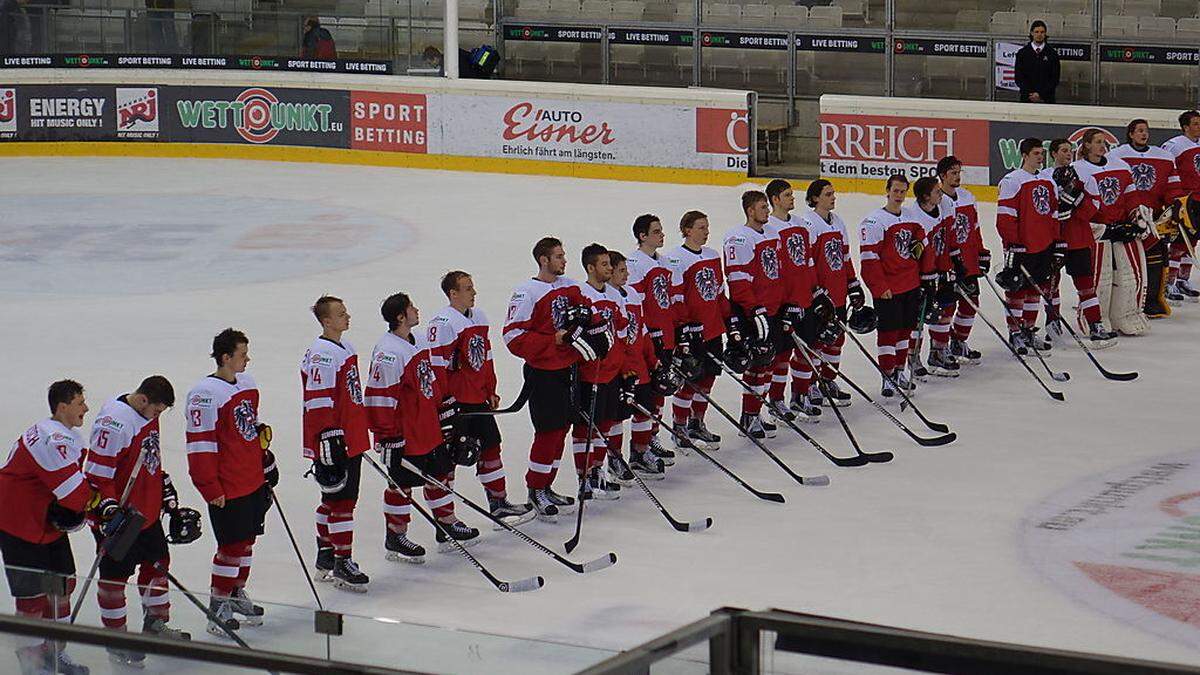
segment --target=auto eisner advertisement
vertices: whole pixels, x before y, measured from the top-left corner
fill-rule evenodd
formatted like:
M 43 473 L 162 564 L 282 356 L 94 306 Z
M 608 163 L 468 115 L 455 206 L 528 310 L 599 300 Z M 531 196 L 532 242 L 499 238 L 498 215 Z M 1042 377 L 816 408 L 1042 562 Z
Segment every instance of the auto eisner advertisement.
M 172 87 L 164 89 L 163 126 L 170 140 L 177 142 L 240 143 L 349 148 L 349 91 L 261 87 Z
M 745 150 L 748 146 L 748 131 L 744 136 L 735 130 L 732 143 L 708 143 L 708 133 L 703 134 L 707 150 L 700 150 L 697 107 L 684 105 L 663 105 L 483 96 L 445 95 L 438 97 L 436 125 L 441 128 L 440 148 L 430 150 L 447 154 L 580 163 L 727 170 L 744 169 Z M 727 115 L 725 124 L 736 127 L 737 121 Z
M 820 174 L 825 177 L 865 179 L 883 179 L 894 173 L 902 173 L 912 179 L 934 173 L 938 159 L 952 153 L 963 162 L 963 179 L 966 184 L 985 185 L 989 179 L 988 152 L 988 121 L 981 120 L 918 118 L 857 114 L 835 114 L 821 113 L 820 118 Z

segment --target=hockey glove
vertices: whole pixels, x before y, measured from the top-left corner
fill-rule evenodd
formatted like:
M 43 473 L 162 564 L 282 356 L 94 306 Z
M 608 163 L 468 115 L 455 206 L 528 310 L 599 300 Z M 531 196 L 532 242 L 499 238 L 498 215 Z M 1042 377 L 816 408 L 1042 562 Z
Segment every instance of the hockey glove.
M 953 273 L 941 273 L 938 278 L 934 299 L 937 306 L 943 309 L 953 305 L 957 302 L 958 294 L 955 288 L 955 278 Z
M 399 482 L 399 478 L 397 478 L 402 470 L 401 461 L 404 456 L 405 444 L 405 439 L 398 437 L 388 438 L 377 441 L 376 450 L 380 453 L 382 462 L 387 469 L 389 476 L 394 480 Z
M 1021 263 L 1017 253 L 1007 248 L 1005 254 L 1005 263 L 1003 268 L 997 273 L 996 280 L 997 284 L 1003 289 L 1010 292 L 1015 292 L 1023 288 L 1025 285 L 1023 277 L 1021 273 L 1016 267 Z
M 835 321 L 829 321 L 817 328 L 816 341 L 821 344 L 832 345 L 836 343 L 842 334 L 842 329 L 839 323 Z
M 866 301 L 865 294 L 860 283 L 856 278 L 849 282 L 847 289 L 847 298 L 850 304 L 854 308 L 858 308 L 864 306 Z
M 636 375 L 625 375 L 618 379 L 619 394 L 623 396 L 627 394 L 632 396 L 634 393 L 638 378 Z
M 264 479 L 266 483 L 272 490 L 278 485 L 279 479 L 279 473 L 273 452 L 269 450 L 265 450 L 262 458 Z
M 178 495 L 170 476 L 165 471 L 163 474 L 163 481 L 162 502 L 161 507 L 164 512 L 171 512 L 178 508 Z
M 813 291 L 813 299 L 808 311 L 822 322 L 830 322 L 836 314 L 836 309 L 826 289 L 818 286 Z
M 670 359 L 660 362 L 651 373 L 651 386 L 655 394 L 663 396 L 670 396 L 679 390 L 683 384 L 683 377 L 673 365 L 674 354 Z
M 648 333 L 650 338 L 657 361 L 659 362 L 670 361 L 671 350 L 666 348 L 663 338 L 663 334 L 661 330 L 656 330 Z
M 969 277 L 958 283 L 963 293 L 972 298 L 978 298 L 980 290 L 977 277 Z M 954 291 L 957 297 L 958 290 Z
M 753 309 L 749 321 L 753 331 L 752 339 L 765 340 L 769 335 L 770 328 L 767 313 L 765 308 L 760 306 Z
M 565 310 L 563 314 L 561 329 L 570 332 L 575 328 L 580 327 L 586 327 L 592 323 L 592 312 L 590 307 L 585 305 L 572 305 Z
M 52 501 L 47 510 L 47 521 L 55 530 L 66 533 L 74 532 L 80 529 L 84 525 L 85 516 L 83 512 L 74 511 L 63 506 L 58 501 Z
M 109 510 L 109 517 L 101 522 L 100 531 L 104 539 L 105 554 L 114 560 L 120 561 L 124 558 L 140 533 L 142 527 L 145 523 L 145 516 L 133 507 L 121 507 L 112 499 L 112 506 Z
M 1067 253 L 1067 242 L 1059 240 L 1054 243 L 1051 254 L 1051 262 L 1052 274 L 1058 272 L 1065 266 Z
M 446 448 L 449 452 L 452 460 L 455 464 L 462 466 L 473 466 L 478 463 L 481 452 L 481 445 L 480 440 L 472 436 L 460 434 L 446 444 Z
M 199 539 L 202 533 L 199 512 L 194 509 L 183 507 L 168 512 L 168 531 L 166 537 L 168 542 L 175 545 L 191 543 Z
M 563 340 L 579 353 L 584 361 L 592 361 L 603 359 L 607 354 L 611 346 L 606 324 L 588 327 L 582 326 L 575 326 Z
M 267 423 L 260 423 L 256 426 L 260 447 L 264 450 L 269 449 L 272 440 L 273 434 L 272 428 Z
M 343 466 L 347 460 L 347 451 L 343 430 L 335 428 L 330 428 L 320 432 L 318 447 L 317 462 L 326 466 Z
M 990 273 L 991 265 L 991 255 L 989 250 L 984 249 L 979 252 L 978 259 L 978 266 L 981 274 L 986 274 Z
M 793 305 L 785 305 L 780 313 L 781 328 L 785 334 L 790 334 L 799 329 L 804 316 L 804 308 Z
M 722 355 L 710 355 L 710 357 L 722 359 L 727 366 L 736 373 L 742 373 L 749 367 L 751 356 L 747 338 L 743 335 L 740 329 L 740 324 L 735 318 L 731 318 L 726 334 L 726 339 Z
M 773 364 L 775 356 L 775 349 L 771 340 L 755 340 L 749 344 L 751 358 L 750 365 L 758 369 L 768 368 Z

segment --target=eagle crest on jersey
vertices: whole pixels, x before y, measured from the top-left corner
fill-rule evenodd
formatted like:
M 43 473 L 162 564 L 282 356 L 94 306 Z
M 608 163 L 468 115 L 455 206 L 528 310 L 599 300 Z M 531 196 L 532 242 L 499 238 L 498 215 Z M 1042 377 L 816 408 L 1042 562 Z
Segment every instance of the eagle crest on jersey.
M 161 465 L 160 450 L 160 436 L 158 431 L 151 431 L 143 440 L 141 444 L 141 448 L 144 452 L 144 458 L 143 463 L 145 469 L 149 475 L 156 475 Z
M 1200 174 L 1200 153 L 1193 155 L 1192 160 L 1195 170 Z
M 562 329 L 564 326 L 566 313 L 570 306 L 570 301 L 565 295 L 559 295 L 552 299 L 550 309 L 551 317 L 553 324 L 556 329 Z
M 635 343 L 640 335 L 641 330 L 641 326 L 639 322 L 639 318 L 635 312 L 626 312 L 626 315 L 628 322 L 626 337 L 626 343 L 631 345 Z
M 238 432 L 247 441 L 254 440 L 257 436 L 256 421 L 257 423 L 256 413 L 253 407 L 249 401 L 243 400 L 234 408 L 233 413 L 234 422 Z
M 969 239 L 971 232 L 970 220 L 965 213 L 955 213 L 954 230 L 957 243 L 961 245 Z
M 1032 198 L 1035 211 L 1041 215 L 1049 214 L 1051 210 L 1050 193 L 1049 189 L 1044 185 L 1036 185 L 1032 192 Z
M 434 390 L 435 374 L 431 364 L 428 359 L 423 358 L 417 362 L 417 377 L 422 395 L 428 399 L 432 399 L 434 395 Z
M 761 263 L 765 276 L 769 279 L 779 279 L 779 261 L 776 248 L 772 247 L 768 247 L 763 249 L 761 256 Z
M 836 271 L 841 270 L 844 264 L 844 254 L 840 240 L 831 239 L 826 241 L 823 248 L 823 252 L 828 266 L 831 270 Z
M 708 267 L 703 267 L 695 275 L 695 285 L 702 299 L 707 302 L 711 301 L 717 297 L 719 289 L 717 282 L 716 275 L 713 269 Z
M 363 395 L 357 366 L 352 366 L 348 369 L 346 378 L 347 382 L 347 389 L 352 402 L 360 406 L 363 402 Z
M 599 308 L 596 313 L 601 317 L 612 342 L 615 343 L 616 335 L 616 326 L 613 320 L 613 313 L 612 309 L 608 307 Z
M 1120 182 L 1118 178 L 1114 176 L 1109 176 L 1102 179 L 1097 183 L 1100 197 L 1103 204 L 1107 206 L 1115 204 L 1120 195 Z
M 468 339 L 466 352 L 468 365 L 475 371 L 481 370 L 486 360 L 486 347 L 484 339 L 481 335 L 473 335 Z
M 899 229 L 893 241 L 894 248 L 900 257 L 907 259 L 912 257 L 912 231 L 905 229 Z
M 946 247 L 944 228 L 936 228 L 932 234 L 931 241 L 935 251 L 939 256 L 944 254 Z
M 1153 188 L 1156 178 L 1156 171 L 1153 165 L 1148 163 L 1130 164 L 1133 177 L 1133 181 L 1137 190 L 1142 191 L 1148 191 Z
M 785 243 L 786 249 L 790 259 L 795 266 L 803 266 L 806 258 L 805 241 L 804 237 L 799 233 L 791 233 L 788 237 Z
M 669 283 L 667 275 L 658 275 L 653 280 L 651 287 L 652 294 L 659 307 L 664 310 L 669 308 L 670 303 L 669 290 Z

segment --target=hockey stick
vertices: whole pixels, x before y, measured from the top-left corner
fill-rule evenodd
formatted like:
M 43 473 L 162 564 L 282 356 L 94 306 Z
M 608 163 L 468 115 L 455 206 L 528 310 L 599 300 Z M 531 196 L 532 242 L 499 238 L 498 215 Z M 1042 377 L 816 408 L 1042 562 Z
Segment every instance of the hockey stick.
M 1034 343 L 1034 337 L 1032 331 L 1024 328 L 1022 332 L 1026 334 L 1028 345 L 1050 377 L 1057 382 L 1063 382 L 1071 380 L 1069 372 L 1055 372 L 1049 365 L 1044 356 Z M 990 278 L 985 275 L 981 275 L 985 280 L 987 284 L 1002 305 L 1006 307 L 1007 303 Z M 1041 290 L 1039 286 L 1039 294 L 1041 294 Z M 1033 283 L 1031 279 L 1029 283 Z
M 870 461 L 867 456 L 860 454 L 850 458 L 842 458 L 830 453 L 810 436 L 791 421 L 781 417 L 776 417 L 776 419 L 786 424 L 830 461 L 840 467 L 856 467 L 865 465 Z M 715 363 L 747 392 L 765 406 L 769 406 L 769 402 L 750 385 L 737 375 L 735 371 L 722 361 L 709 354 L 710 359 Z M 818 380 L 821 375 L 817 374 Z
M 1135 379 L 1139 376 L 1138 372 L 1117 373 L 1109 371 L 1102 366 L 1071 325 L 1059 313 L 1057 320 L 1069 333 L 1097 369 L 1106 379 L 1118 381 L 1130 381 Z M 1028 282 L 1034 285 L 1045 302 L 1051 302 L 1041 288 L 1037 286 L 1029 272 L 1022 264 L 1019 268 Z
M 487 518 L 501 528 L 510 532 L 518 538 L 550 556 L 563 565 L 578 573 L 586 573 L 601 570 L 611 566 L 617 562 L 617 555 L 611 552 L 594 560 L 582 564 L 573 562 L 563 557 L 523 532 L 505 522 L 452 488 L 447 484 L 426 474 L 406 459 L 401 459 L 402 466 L 411 472 L 419 476 L 428 483 L 460 498 L 466 505 Z
M 544 586 L 545 582 L 543 577 L 535 576 L 513 582 L 499 580 L 456 539 L 448 533 L 440 523 L 414 499 L 409 504 L 440 533 L 445 537 L 447 541 L 501 592 L 522 592 L 536 590 Z M 392 489 L 403 492 L 402 488 L 395 482 L 383 467 L 372 457 L 367 453 L 363 453 L 363 458 L 368 463 L 382 476 Z
M 907 394 L 902 387 L 896 387 L 897 392 L 908 406 L 929 429 L 942 433 L 949 433 L 949 427 L 945 424 L 929 420 L 920 410 Z M 833 319 L 867 359 L 883 377 L 888 377 L 876 359 L 853 332 L 849 330 L 845 323 L 836 317 Z
M 888 451 L 867 453 L 863 451 L 840 410 L 838 406 L 830 405 L 858 457 L 865 458 L 866 462 L 881 463 L 890 461 L 894 458 L 894 454 Z M 816 375 L 817 384 L 823 395 L 832 402 L 833 398 L 830 394 L 826 380 L 820 377 L 813 362 L 802 347 L 799 337 L 793 332 L 792 337 L 797 346 L 799 353 Z M 794 429 L 799 430 L 792 421 L 784 419 L 787 424 Z
M 1059 401 L 1065 400 L 1063 393 L 1050 389 L 1008 340 L 1003 335 L 991 320 L 982 313 L 977 303 L 972 300 L 960 284 L 955 283 L 955 287 L 961 297 L 971 306 L 975 309 L 977 315 L 1026 370 L 1030 375 L 1046 392 L 1053 399 Z
M 527 402 L 530 394 L 530 387 L 527 380 L 523 382 L 522 387 L 513 403 L 509 406 L 502 409 L 475 411 L 465 411 L 457 414 L 465 417 L 472 416 L 492 416 L 512 413 L 520 411 Z
M 761 491 L 750 485 L 706 452 L 692 445 L 690 450 L 695 452 L 715 466 L 739 485 L 759 498 L 768 501 L 780 503 L 785 503 L 784 496 L 778 493 Z M 656 415 L 637 402 L 633 396 L 626 398 L 626 403 L 643 415 L 658 423 L 661 428 L 665 429 L 681 443 L 687 443 L 688 439 L 674 429 L 673 425 L 667 424 L 660 416 Z
M 599 393 L 596 385 L 589 383 L 591 390 L 590 413 L 586 419 L 588 428 L 585 446 L 584 470 L 579 479 L 579 485 L 577 493 L 577 508 L 575 529 L 573 535 L 564 545 L 564 550 L 570 554 L 577 546 L 581 537 L 581 531 L 585 506 L 585 490 L 589 474 L 591 470 L 591 454 L 593 439 L 600 433 L 593 423 Z M 573 382 L 572 408 L 578 399 L 574 394 L 574 389 L 578 387 L 578 368 L 572 368 L 571 374 Z M 579 415 L 583 416 L 582 410 L 575 410 Z
M 811 477 L 805 477 L 797 474 L 757 438 L 752 435 L 733 418 L 731 414 L 713 400 L 710 395 L 685 378 L 684 383 L 690 390 L 699 395 L 714 409 L 745 436 L 774 462 L 799 484 L 809 486 L 822 486 L 829 485 L 830 480 L 828 476 L 823 474 Z
M 103 558 L 108 553 L 110 537 L 106 537 L 99 544 L 96 556 L 88 574 L 83 583 L 78 597 L 69 617 L 69 622 L 73 624 L 76 620 L 89 588 L 94 579 Z M 120 507 L 124 507 L 127 502 L 133 486 L 144 464 L 147 448 L 144 443 L 140 449 L 131 473 L 123 489 L 118 503 Z
M 597 440 L 605 447 L 607 456 L 616 460 L 623 470 L 633 475 L 635 482 L 659 511 L 668 521 L 676 531 L 685 532 L 698 532 L 708 529 L 713 524 L 713 520 L 710 516 L 702 520 L 687 522 L 677 520 L 672 515 L 650 490 L 641 477 L 631 469 L 626 460 L 608 444 L 606 439 L 602 436 L 598 436 Z M 589 418 L 589 426 L 594 427 Z
M 317 603 L 319 609 L 324 610 L 324 608 L 312 578 L 305 563 L 289 523 L 283 511 L 277 496 L 273 488 L 268 483 L 268 490 L 279 514 L 290 542 L 299 562 L 304 576 L 310 588 Z
M 927 438 L 917 435 L 908 427 L 883 406 L 873 399 L 859 386 L 839 369 L 836 375 L 845 382 L 853 390 L 869 402 L 877 410 L 919 445 L 928 447 L 945 445 L 954 441 L 957 437 L 953 431 L 934 438 Z M 812 352 L 797 336 L 796 343 L 802 349 Z
M 207 617 L 210 622 L 216 625 L 229 637 L 242 648 L 252 649 L 239 635 L 227 626 L 223 620 L 207 607 L 191 592 L 178 581 L 161 562 L 156 561 L 152 565 L 157 571 L 161 573 L 194 605 Z

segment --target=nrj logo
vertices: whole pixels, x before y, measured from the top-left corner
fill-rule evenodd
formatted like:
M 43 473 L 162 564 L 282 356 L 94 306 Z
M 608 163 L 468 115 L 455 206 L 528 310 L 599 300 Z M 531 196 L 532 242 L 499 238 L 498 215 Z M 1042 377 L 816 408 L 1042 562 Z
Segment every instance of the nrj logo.
M 2 88 L 0 91 L 0 132 L 14 132 L 17 130 L 16 121 L 16 90 L 12 88 Z
M 1196 620 L 1196 609 L 1200 604 L 1200 517 L 1200 453 L 1192 452 L 1140 462 L 1082 480 L 1045 500 L 1027 517 L 1023 537 L 1027 559 L 1060 589 L 1076 599 L 1127 624 L 1193 646 L 1200 646 L 1200 627 Z
M 223 129 L 232 126 L 243 139 L 253 144 L 263 144 L 271 141 L 282 131 L 313 132 L 341 132 L 343 123 L 331 121 L 332 105 L 325 103 L 292 103 L 279 101 L 275 94 L 265 88 L 249 88 L 240 92 L 234 100 L 179 100 L 177 106 L 180 122 L 184 128 Z

